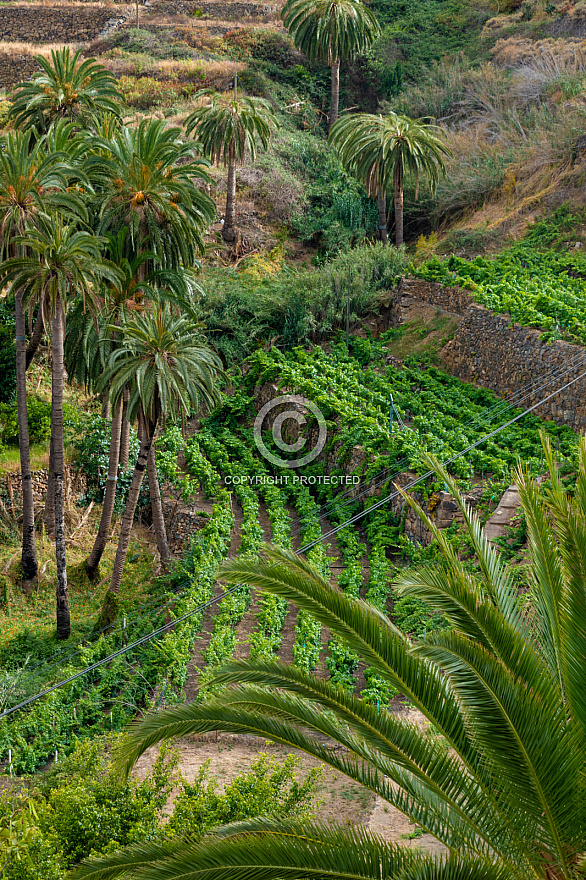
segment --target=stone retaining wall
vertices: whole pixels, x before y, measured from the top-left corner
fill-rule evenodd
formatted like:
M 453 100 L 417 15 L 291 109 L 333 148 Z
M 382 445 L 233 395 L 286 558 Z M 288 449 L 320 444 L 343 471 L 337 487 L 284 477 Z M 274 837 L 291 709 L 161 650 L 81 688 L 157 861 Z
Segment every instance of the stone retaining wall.
M 458 287 L 445 287 L 440 284 L 419 279 L 412 279 L 404 278 L 399 281 L 398 292 L 400 296 L 410 296 L 434 304 L 447 311 L 457 314 L 463 314 L 474 300 L 468 291 Z
M 40 69 L 37 63 L 31 55 L 12 55 L 2 54 L 0 45 L 0 87 L 5 88 L 10 88 L 17 83 L 30 79 L 33 73 Z
M 0 480 L 0 495 L 12 505 L 19 506 L 22 502 L 22 480 L 20 472 L 4 474 Z M 79 497 L 85 491 L 86 485 L 85 475 L 81 471 L 77 471 L 72 464 L 65 467 L 66 494 L 72 494 Z M 44 503 L 47 489 L 48 477 L 47 468 L 31 473 L 33 492 L 33 498 L 35 502 Z
M 524 408 L 529 408 L 560 386 L 586 372 L 585 351 L 583 347 L 562 341 L 547 343 L 542 340 L 542 331 L 513 323 L 508 315 L 493 313 L 473 301 L 467 291 L 456 288 L 445 288 L 438 284 L 415 279 L 406 279 L 400 284 L 397 300 L 405 295 L 436 305 L 445 310 L 462 316 L 454 337 L 442 350 L 441 357 L 449 372 L 461 380 L 477 384 L 495 391 L 504 398 L 554 371 L 559 371 L 560 378 L 537 389 L 521 402 Z M 535 412 L 542 417 L 581 431 L 586 428 L 586 376 L 543 405 L 536 408 Z
M 209 522 L 209 518 L 192 509 L 169 502 L 163 502 L 163 512 L 166 525 L 168 541 L 173 550 L 179 551 L 188 547 L 192 536 Z
M 159 0 L 154 4 L 155 10 L 169 14 L 177 14 L 197 16 L 203 19 L 228 20 L 237 20 L 251 18 L 264 18 L 273 16 L 280 10 L 280 5 L 273 3 L 235 2 L 234 3 L 214 2 L 199 2 L 199 0 Z
M 120 19 L 120 12 L 113 8 L 71 7 L 38 7 L 31 3 L 26 6 L 4 6 L 0 18 L 0 41 L 7 42 L 50 43 L 86 43 L 98 37 L 100 33 L 113 25 L 114 20 Z

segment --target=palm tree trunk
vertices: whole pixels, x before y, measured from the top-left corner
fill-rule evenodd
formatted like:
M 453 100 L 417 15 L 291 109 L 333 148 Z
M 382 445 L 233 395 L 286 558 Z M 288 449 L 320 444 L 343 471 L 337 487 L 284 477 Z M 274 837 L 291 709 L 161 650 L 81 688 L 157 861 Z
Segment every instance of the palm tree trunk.
M 145 471 L 156 424 L 152 428 L 152 432 L 144 431 L 126 503 L 120 531 L 119 540 L 111 580 L 110 591 L 115 594 L 119 593 L 134 516 Z
M 130 397 L 130 392 L 128 388 L 124 388 L 122 400 L 122 413 L 119 461 L 120 465 L 124 467 L 128 467 L 129 455 L 130 424 L 127 418 L 128 405 Z
M 50 442 L 49 463 L 48 468 L 47 489 L 43 519 L 46 532 L 49 538 L 54 538 L 55 532 L 54 477 L 54 444 L 52 436 Z
M 20 462 L 22 483 L 23 522 L 21 563 L 23 579 L 30 580 L 36 576 L 38 567 L 35 538 L 34 507 L 30 458 L 30 449 L 27 406 L 26 381 L 26 351 L 25 318 L 21 291 L 17 291 L 15 297 L 16 364 L 16 384 Z
M 120 398 L 115 406 L 112 421 L 108 475 L 99 528 L 91 553 L 86 563 L 86 570 L 90 580 L 94 580 L 97 575 L 100 561 L 108 540 L 115 502 L 118 468 L 120 446 L 122 411 L 122 402 Z
M 331 95 L 330 112 L 328 130 L 330 129 L 338 117 L 339 111 L 339 94 L 340 72 L 340 61 L 338 60 L 332 64 L 331 71 Z
M 379 235 L 379 239 L 386 245 L 388 237 L 387 234 L 387 222 L 386 199 L 386 194 L 382 186 L 379 185 L 377 193 L 378 205 Z
M 106 420 L 111 420 L 111 405 L 109 396 L 107 392 L 103 392 L 102 397 L 102 417 Z
M 26 348 L 26 369 L 28 369 L 37 351 L 43 336 L 44 328 L 43 308 L 41 303 L 39 306 L 34 328 L 28 344 Z
M 395 239 L 397 247 L 403 244 L 403 206 L 404 200 L 403 181 L 402 162 L 400 156 L 394 172 L 394 196 L 395 218 Z
M 58 294 L 51 323 L 52 339 L 52 413 L 51 434 L 53 442 L 53 469 L 55 520 L 55 545 L 57 576 L 56 598 L 57 624 L 57 639 L 67 639 L 70 634 L 70 617 L 67 580 L 65 536 L 64 481 L 63 403 L 64 367 L 64 316 L 61 298 Z
M 236 184 L 236 160 L 235 145 L 233 141 L 229 148 L 229 157 L 227 187 L 226 208 L 222 235 L 225 242 L 232 242 L 236 239 L 235 224 Z
M 171 558 L 171 553 L 169 548 L 163 511 L 157 470 L 156 465 L 156 456 L 154 442 L 151 446 L 147 462 L 148 479 L 153 523 L 159 554 L 164 567 Z

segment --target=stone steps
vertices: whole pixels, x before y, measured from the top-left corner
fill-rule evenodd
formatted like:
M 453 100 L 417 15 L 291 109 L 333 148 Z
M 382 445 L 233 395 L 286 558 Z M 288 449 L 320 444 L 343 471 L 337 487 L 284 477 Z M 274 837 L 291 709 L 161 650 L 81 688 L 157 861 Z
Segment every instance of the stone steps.
M 505 537 L 513 519 L 517 514 L 521 506 L 521 502 L 518 490 L 514 483 L 506 489 L 496 509 L 485 525 L 484 531 L 489 542 L 494 543 L 497 538 Z

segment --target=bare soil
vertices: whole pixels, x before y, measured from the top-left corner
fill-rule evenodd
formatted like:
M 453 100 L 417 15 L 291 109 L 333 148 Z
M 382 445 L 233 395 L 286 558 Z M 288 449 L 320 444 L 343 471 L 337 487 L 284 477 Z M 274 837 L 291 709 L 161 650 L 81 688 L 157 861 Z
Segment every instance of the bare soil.
M 315 818 L 343 825 L 367 825 L 370 830 L 389 841 L 434 854 L 442 852 L 445 848 L 430 835 L 414 836 L 418 830 L 403 814 L 364 787 L 302 752 L 251 736 L 224 734 L 208 734 L 179 740 L 173 743 L 180 755 L 180 770 L 186 781 L 193 782 L 204 763 L 210 761 L 210 773 L 218 779 L 220 790 L 237 776 L 248 772 L 253 762 L 262 752 L 280 759 L 293 752 L 299 759 L 298 776 L 302 778 L 313 768 L 321 766 L 323 775 L 318 787 L 318 802 L 315 809 Z M 147 751 L 136 764 L 134 773 L 138 779 L 143 779 L 150 768 L 157 754 L 157 748 L 152 748 Z M 411 722 L 424 725 L 425 721 L 418 711 L 398 706 L 394 709 Z M 173 795 L 166 809 L 171 810 Z

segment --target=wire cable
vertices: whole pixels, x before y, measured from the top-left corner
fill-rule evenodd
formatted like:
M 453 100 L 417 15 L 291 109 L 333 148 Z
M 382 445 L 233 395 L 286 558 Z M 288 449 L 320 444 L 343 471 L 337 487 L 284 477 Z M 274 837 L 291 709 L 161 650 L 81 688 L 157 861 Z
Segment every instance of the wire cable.
M 211 606 L 240 588 L 236 586 L 227 590 L 195 609 L 161 627 L 78 672 L 64 680 L 37 694 L 30 697 L 0 714 L 0 720 L 44 697 L 131 650 L 164 633 L 195 614 Z M 444 468 L 496 435 L 575 383 L 586 375 L 586 370 L 526 410 L 518 414 L 503 425 L 498 427 L 463 450 L 456 453 L 443 463 Z M 373 505 L 322 535 L 317 539 L 296 550 L 297 555 L 306 552 L 343 529 L 383 506 L 389 501 L 399 496 L 401 492 L 397 491 L 390 494 Z M 413 488 L 433 474 L 433 471 L 427 471 L 402 489 L 406 491 Z

